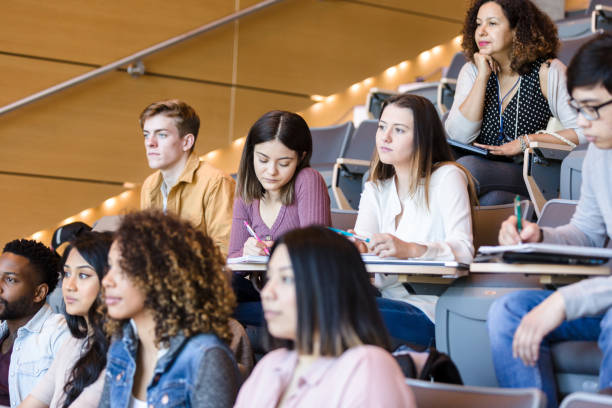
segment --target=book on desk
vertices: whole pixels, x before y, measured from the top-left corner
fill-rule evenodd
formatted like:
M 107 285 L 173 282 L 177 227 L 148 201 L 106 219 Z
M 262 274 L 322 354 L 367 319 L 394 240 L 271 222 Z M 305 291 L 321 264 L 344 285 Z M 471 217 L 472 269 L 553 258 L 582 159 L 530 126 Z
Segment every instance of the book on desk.
M 417 266 L 436 266 L 454 268 L 462 268 L 467 269 L 470 265 L 454 261 L 432 260 L 406 259 L 400 259 L 392 257 L 386 257 L 382 258 L 371 254 L 362 254 L 362 259 L 366 265 L 370 264 L 377 265 L 394 265 Z
M 527 243 L 518 245 L 504 246 L 483 246 L 479 248 L 477 261 L 486 260 L 487 257 L 509 263 L 540 263 L 593 266 L 606 264 L 612 257 L 612 249 L 591 247 L 549 244 L 545 243 Z

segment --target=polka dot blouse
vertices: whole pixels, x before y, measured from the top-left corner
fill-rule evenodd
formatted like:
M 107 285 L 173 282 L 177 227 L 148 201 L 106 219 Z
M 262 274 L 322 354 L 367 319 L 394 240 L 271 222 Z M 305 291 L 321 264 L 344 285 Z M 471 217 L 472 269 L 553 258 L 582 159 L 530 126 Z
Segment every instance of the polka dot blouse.
M 546 61 L 539 59 L 531 64 L 529 72 L 521 76 L 520 90 L 515 93 L 503 112 L 503 137 L 500 141 L 499 96 L 496 75 L 492 73 L 488 80 L 485 95 L 485 104 L 481 131 L 476 141 L 481 144 L 494 145 L 501 145 L 514 140 L 516 136 L 535 133 L 540 130 L 546 129 L 549 119 L 553 116 L 546 98 L 541 91 L 539 76 L 540 66 Z M 515 123 L 518 123 L 518 128 L 515 133 Z M 518 122 L 517 119 L 517 108 L 518 110 Z

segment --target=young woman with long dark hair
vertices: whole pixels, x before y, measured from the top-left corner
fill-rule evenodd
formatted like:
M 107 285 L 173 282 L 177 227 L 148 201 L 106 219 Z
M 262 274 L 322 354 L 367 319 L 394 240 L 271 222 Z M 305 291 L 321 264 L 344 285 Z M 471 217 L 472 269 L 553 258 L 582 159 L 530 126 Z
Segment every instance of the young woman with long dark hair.
M 97 407 L 101 396 L 104 378 L 103 374 L 106 363 L 106 355 L 108 347 L 108 340 L 104 330 L 104 315 L 100 310 L 102 303 L 100 295 L 101 285 L 107 266 L 107 258 L 113 235 L 109 233 L 82 231 L 71 242 L 64 252 L 62 292 L 66 306 L 65 317 L 72 336 L 64 344 L 56 356 L 48 371 L 31 393 L 19 407 L 33 408 L 56 407 Z
M 264 286 L 261 295 L 268 330 L 273 337 L 285 341 L 285 346 L 269 353 L 260 361 L 240 391 L 235 407 L 314 407 L 318 406 L 351 407 L 383 406 L 388 407 L 415 407 L 414 399 L 399 367 L 388 351 L 390 347 L 388 335 L 378 310 L 368 274 L 358 251 L 352 243 L 335 233 L 320 227 L 310 227 L 291 231 L 279 238 L 272 249 Z

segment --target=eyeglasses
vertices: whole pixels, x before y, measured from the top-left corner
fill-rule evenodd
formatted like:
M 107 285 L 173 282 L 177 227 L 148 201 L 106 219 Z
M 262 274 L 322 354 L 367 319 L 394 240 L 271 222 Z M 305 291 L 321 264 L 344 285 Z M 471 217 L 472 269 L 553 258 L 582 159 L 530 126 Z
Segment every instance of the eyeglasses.
M 594 106 L 590 106 L 580 105 L 575 99 L 570 99 L 569 103 L 570 107 L 574 109 L 578 113 L 582 114 L 584 118 L 590 121 L 598 120 L 600 117 L 599 110 L 603 107 L 607 105 L 612 104 L 612 99 L 599 105 Z

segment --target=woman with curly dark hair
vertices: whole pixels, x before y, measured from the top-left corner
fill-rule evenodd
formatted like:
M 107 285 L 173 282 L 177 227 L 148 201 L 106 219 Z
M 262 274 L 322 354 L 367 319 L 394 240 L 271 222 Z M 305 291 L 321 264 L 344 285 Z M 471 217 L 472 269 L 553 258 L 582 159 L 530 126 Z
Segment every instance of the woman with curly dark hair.
M 445 125 L 450 138 L 463 143 L 472 143 L 476 146 L 487 149 L 492 157 L 508 159 L 492 161 L 480 156 L 462 156 L 458 161 L 471 171 L 478 182 L 480 201 L 484 205 L 499 204 L 511 200 L 514 194 L 528 195 L 522 175 L 520 163 L 521 154 L 531 142 L 544 142 L 574 145 L 584 141 L 576 123 L 576 113 L 568 106 L 569 96 L 566 89 L 565 66 L 555 56 L 559 46 L 556 27 L 549 17 L 541 11 L 529 0 L 475 0 L 467 13 L 463 30 L 463 47 L 466 58 L 470 61 L 460 70 L 454 102 Z M 545 129 L 553 117 L 559 120 L 563 129 L 557 132 L 536 133 Z
M 235 299 L 228 281 L 223 272 L 224 258 L 212 240 L 186 222 L 158 211 L 147 211 L 125 215 L 109 252 L 109 270 L 103 281 L 104 295 L 110 319 L 107 329 L 114 340 L 109 348 L 105 384 L 100 407 L 128 407 L 164 406 L 171 402 L 173 406 L 216 407 L 232 406 L 238 388 L 239 374 L 233 355 L 227 346 L 231 338 L 229 320 L 234 308 Z
M 101 282 L 107 267 L 107 255 L 112 242 L 112 234 L 87 231 L 80 231 L 70 242 L 64 253 L 63 266 L 62 294 L 66 305 L 65 317 L 72 336 L 62 345 L 48 371 L 26 399 L 21 403 L 20 407 L 30 408 L 57 407 L 97 407 L 100 400 L 104 379 L 103 372 L 106 365 L 106 355 L 108 347 L 108 339 L 104 330 L 104 315 L 99 311 L 102 301 L 100 296 Z

